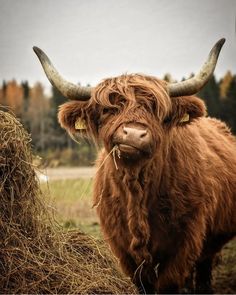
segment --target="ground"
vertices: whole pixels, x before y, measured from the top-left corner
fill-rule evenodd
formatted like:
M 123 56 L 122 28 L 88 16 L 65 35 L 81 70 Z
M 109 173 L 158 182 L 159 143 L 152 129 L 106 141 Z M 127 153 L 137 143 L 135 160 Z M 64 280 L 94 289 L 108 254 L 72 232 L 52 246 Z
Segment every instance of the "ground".
M 85 167 L 85 168 L 65 168 L 48 169 L 41 174 L 40 173 L 41 186 L 49 204 L 54 211 L 56 219 L 66 228 L 73 228 L 78 227 L 87 233 L 101 239 L 101 236 L 98 219 L 93 206 L 91 197 L 93 178 L 95 172 L 94 168 Z M 216 293 L 232 294 L 236 294 L 236 238 L 226 245 L 217 260 L 214 272 L 213 279 L 214 289 Z M 47 177 L 43 176 L 46 174 Z

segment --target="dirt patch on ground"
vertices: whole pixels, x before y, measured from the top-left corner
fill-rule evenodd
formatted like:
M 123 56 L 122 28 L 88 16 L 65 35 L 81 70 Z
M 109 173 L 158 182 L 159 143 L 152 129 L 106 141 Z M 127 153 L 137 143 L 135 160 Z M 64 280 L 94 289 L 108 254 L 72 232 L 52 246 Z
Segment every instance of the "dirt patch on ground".
M 87 179 L 91 178 L 95 175 L 96 169 L 95 167 L 60 167 L 56 168 L 46 168 L 36 172 L 38 176 L 41 181 L 49 181 L 65 179 Z

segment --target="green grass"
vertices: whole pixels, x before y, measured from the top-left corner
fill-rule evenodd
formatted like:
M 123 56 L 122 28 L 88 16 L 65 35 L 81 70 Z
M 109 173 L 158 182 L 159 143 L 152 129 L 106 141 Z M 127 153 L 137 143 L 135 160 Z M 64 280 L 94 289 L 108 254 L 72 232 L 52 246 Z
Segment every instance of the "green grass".
M 43 193 L 47 200 L 46 200 L 53 209 L 56 220 L 64 227 L 67 228 L 74 228 L 78 227 L 85 232 L 96 237 L 100 237 L 100 231 L 96 214 L 95 209 L 92 208 L 93 204 L 92 197 L 92 180 L 88 179 L 80 179 L 76 180 L 63 180 L 51 181 L 47 183 L 42 183 L 41 186 Z
M 80 199 L 81 200 L 88 199 L 91 197 L 92 193 L 92 180 L 90 179 L 81 179 L 73 180 L 75 179 L 71 179 L 67 180 L 57 180 L 46 183 L 42 183 L 42 189 L 47 192 L 49 188 L 52 197 L 55 197 L 57 202 L 60 202 L 65 200 L 66 199 L 68 203 L 72 204 Z

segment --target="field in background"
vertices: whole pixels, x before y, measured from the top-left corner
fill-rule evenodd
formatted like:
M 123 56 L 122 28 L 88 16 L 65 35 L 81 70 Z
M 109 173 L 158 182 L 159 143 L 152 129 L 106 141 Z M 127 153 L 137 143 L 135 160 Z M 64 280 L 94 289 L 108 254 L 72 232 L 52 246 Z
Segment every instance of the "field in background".
M 92 208 L 93 204 L 92 197 L 92 178 L 88 178 L 86 179 L 64 179 L 50 180 L 50 178 L 48 182 L 42 182 L 41 186 L 43 193 L 47 200 L 46 200 L 53 209 L 54 214 L 56 219 L 63 227 L 68 228 L 74 228 L 78 227 L 85 232 L 92 235 L 96 237 L 100 237 L 99 225 L 98 224 L 98 219 L 94 208 Z
M 47 172 L 48 182 L 42 182 L 41 185 L 44 195 L 49 203 L 54 209 L 55 217 L 64 228 L 73 228 L 78 227 L 83 231 L 97 238 L 101 238 L 100 230 L 97 216 L 94 208 L 92 208 L 93 204 L 92 199 L 92 188 L 93 182 L 92 177 L 94 174 L 94 169 L 88 170 L 85 168 L 71 168 L 73 169 L 66 168 L 63 174 L 63 169 L 49 169 Z M 217 293 L 236 293 L 236 239 L 227 244 L 219 257 L 217 265 L 214 272 L 214 286 Z M 86 178 L 84 172 L 88 173 Z M 82 177 L 83 178 L 75 179 L 78 177 Z

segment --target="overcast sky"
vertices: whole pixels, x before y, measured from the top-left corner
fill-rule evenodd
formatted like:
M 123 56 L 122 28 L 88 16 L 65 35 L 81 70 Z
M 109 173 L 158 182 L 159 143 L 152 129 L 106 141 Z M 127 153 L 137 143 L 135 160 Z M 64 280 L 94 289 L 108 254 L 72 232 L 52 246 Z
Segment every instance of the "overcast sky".
M 218 39 L 225 37 L 226 41 L 219 58 L 215 73 L 218 78 L 222 77 L 228 69 L 236 74 L 236 0 L 122 0 L 0 0 L 0 81 L 14 78 L 19 81 L 26 79 L 32 84 L 36 81 L 40 81 L 48 88 L 49 84 L 31 47 L 36 45 L 45 51 L 62 75 L 73 82 L 90 83 L 94 85 L 104 78 L 125 73 L 137 72 L 154 75 L 162 78 L 164 74 L 168 72 L 178 79 L 197 71 L 205 60 L 211 48 Z

